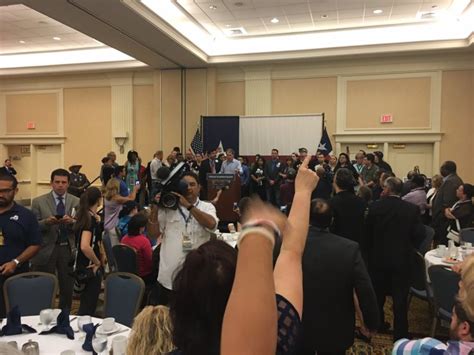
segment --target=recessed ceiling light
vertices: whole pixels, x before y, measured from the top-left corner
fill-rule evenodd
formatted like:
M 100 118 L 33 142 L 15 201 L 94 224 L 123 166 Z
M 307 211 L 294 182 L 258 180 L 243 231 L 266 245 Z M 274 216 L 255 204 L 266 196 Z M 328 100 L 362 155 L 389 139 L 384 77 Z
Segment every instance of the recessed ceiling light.
M 212 10 L 216 10 L 217 8 L 218 7 L 214 5 L 210 5 L 209 8 L 210 9 Z
M 47 24 L 47 22 L 45 21 L 40 20 L 42 21 L 38 21 L 38 24 L 43 24 L 41 25 Z
M 432 5 L 431 8 L 433 9 L 437 9 L 438 7 L 438 5 Z
M 242 2 L 236 2 L 235 1 L 234 6 L 239 7 L 245 6 L 244 5 L 244 3 Z
M 383 13 L 383 10 L 379 9 L 377 9 L 372 12 L 375 14 L 379 14 Z
M 19 43 L 23 44 L 27 43 L 23 40 L 20 40 Z
M 53 37 L 53 40 L 58 41 L 62 40 L 61 39 L 60 37 Z
M 326 14 L 324 14 L 320 16 L 323 20 L 324 19 L 328 18 L 328 15 Z
M 233 25 L 228 24 L 226 24 L 225 27 L 229 28 Z
M 274 24 L 279 23 L 279 19 L 275 17 L 271 19 L 270 22 Z

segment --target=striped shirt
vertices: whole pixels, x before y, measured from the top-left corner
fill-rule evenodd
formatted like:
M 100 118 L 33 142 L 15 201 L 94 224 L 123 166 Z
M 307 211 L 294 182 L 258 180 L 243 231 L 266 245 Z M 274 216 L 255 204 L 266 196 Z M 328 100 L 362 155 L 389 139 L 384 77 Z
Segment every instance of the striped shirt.
M 392 355 L 413 355 L 417 354 L 424 355 L 467 355 L 474 350 L 474 342 L 458 341 L 450 341 L 446 344 L 434 338 L 424 338 L 415 340 L 401 339 L 396 342 L 392 351 Z

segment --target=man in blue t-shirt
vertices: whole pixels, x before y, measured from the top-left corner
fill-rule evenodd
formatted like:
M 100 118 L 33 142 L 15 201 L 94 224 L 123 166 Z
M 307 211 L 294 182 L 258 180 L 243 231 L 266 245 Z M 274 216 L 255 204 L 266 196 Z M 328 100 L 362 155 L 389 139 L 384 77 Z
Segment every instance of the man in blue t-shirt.
M 27 209 L 15 203 L 14 198 L 18 191 L 16 178 L 9 174 L 0 174 L 0 286 L 3 290 L 3 285 L 6 279 L 12 275 L 29 271 L 29 265 L 28 261 L 39 251 L 41 243 L 41 236 L 37 220 L 33 213 Z M 0 292 L 0 317 L 5 317 L 5 305 L 3 292 Z
M 130 193 L 129 189 L 126 184 L 124 180 L 125 174 L 124 166 L 120 164 L 120 166 L 115 167 L 115 178 L 119 181 L 120 185 L 119 194 L 124 197 L 127 197 Z

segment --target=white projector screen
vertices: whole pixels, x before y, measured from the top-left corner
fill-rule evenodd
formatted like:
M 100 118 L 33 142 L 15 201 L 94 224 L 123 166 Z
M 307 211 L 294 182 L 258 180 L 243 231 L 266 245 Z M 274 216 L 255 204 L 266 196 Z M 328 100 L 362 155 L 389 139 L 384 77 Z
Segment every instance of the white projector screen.
M 253 155 L 257 154 L 270 155 L 272 149 L 277 147 L 280 155 L 291 155 L 292 152 L 297 152 L 299 148 L 304 147 L 308 149 L 308 154 L 315 154 L 322 136 L 323 130 L 323 114 L 310 114 L 306 115 L 288 115 L 266 116 L 241 116 L 239 123 L 239 153 L 242 155 Z

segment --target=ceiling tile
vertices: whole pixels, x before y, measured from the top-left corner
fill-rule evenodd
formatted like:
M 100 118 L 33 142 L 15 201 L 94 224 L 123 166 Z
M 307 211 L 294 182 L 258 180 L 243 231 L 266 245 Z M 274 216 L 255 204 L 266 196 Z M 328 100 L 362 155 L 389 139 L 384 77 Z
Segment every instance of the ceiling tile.
M 310 6 L 309 8 L 308 4 L 297 4 L 295 5 L 287 6 L 283 6 L 282 8 L 285 13 L 285 14 L 290 15 L 302 14 L 306 14 L 310 12 Z
M 290 24 L 302 23 L 306 23 L 308 22 L 312 23 L 312 18 L 309 14 L 307 15 L 297 15 L 287 16 L 287 19 Z
M 366 7 L 365 12 L 365 17 L 382 17 L 386 16 L 389 17 L 391 13 L 392 7 L 375 7 L 369 8 L 371 7 Z M 375 9 L 376 10 L 380 10 L 384 11 L 380 14 L 374 14 Z
M 364 12 L 364 10 L 363 9 L 359 9 L 357 10 L 344 10 L 338 11 L 338 17 L 339 19 L 354 18 L 360 18 L 363 16 Z
M 327 11 L 323 12 L 312 12 L 313 20 L 324 21 L 328 21 L 337 20 L 337 11 Z
M 393 6 L 391 13 L 391 16 L 401 16 L 408 15 L 406 16 L 416 15 L 417 11 L 420 9 L 420 5 L 414 4 L 410 5 L 405 5 Z
M 257 18 L 261 16 L 257 15 L 255 11 L 245 10 L 239 10 L 237 11 L 233 11 L 232 13 L 234 16 L 236 20 L 242 20 L 250 18 Z

